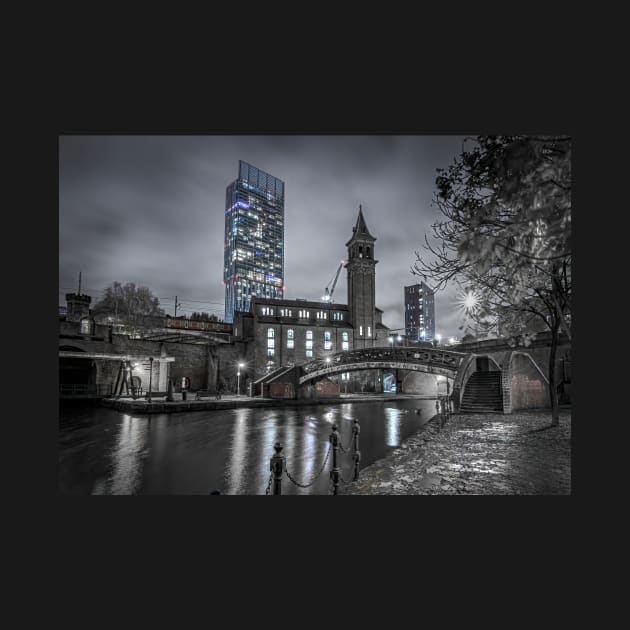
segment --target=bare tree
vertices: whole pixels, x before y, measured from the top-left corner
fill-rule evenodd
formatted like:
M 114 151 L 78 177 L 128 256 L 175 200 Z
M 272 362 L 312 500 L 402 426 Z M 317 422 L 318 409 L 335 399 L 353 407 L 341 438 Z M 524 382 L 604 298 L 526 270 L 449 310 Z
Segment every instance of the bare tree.
M 493 329 L 505 336 L 520 335 L 521 340 L 527 344 L 532 321 L 551 331 L 551 353 L 549 365 L 549 391 L 552 409 L 552 424 L 558 424 L 558 399 L 555 380 L 555 360 L 560 328 L 571 338 L 571 141 L 569 137 L 481 136 L 474 139 L 472 150 L 464 150 L 447 170 L 439 169 L 435 202 L 446 220 L 433 223 L 432 244 L 425 235 L 424 257 L 417 252 L 411 273 L 430 279 L 439 291 L 452 281 L 464 288 L 466 314 L 484 330 Z

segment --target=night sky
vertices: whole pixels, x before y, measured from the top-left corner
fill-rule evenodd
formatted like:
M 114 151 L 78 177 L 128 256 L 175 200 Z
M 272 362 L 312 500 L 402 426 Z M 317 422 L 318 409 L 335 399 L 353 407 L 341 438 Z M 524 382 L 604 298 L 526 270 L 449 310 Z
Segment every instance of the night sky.
M 441 216 L 434 204 L 436 168 L 446 168 L 462 150 L 462 136 L 62 136 L 59 140 L 59 305 L 65 305 L 65 293 L 77 290 L 78 272 L 82 272 L 82 292 L 92 295 L 94 304 L 112 281 L 149 286 L 167 313 L 173 314 L 175 295 L 183 303 L 178 315 L 198 311 L 213 312 L 224 318 L 223 255 L 225 195 L 227 185 L 237 177 L 239 158 L 285 181 L 285 298 L 320 299 L 339 262 L 346 257 L 345 243 L 351 236 L 361 202 L 369 231 L 376 237 L 376 305 L 384 311 L 383 322 L 393 329 L 404 328 L 404 286 L 420 281 L 409 271 L 432 223 Z M 455 287 L 436 294 L 436 331 L 444 337 L 460 336 L 461 312 L 455 305 Z M 347 304 L 346 269 L 342 269 L 333 301 Z

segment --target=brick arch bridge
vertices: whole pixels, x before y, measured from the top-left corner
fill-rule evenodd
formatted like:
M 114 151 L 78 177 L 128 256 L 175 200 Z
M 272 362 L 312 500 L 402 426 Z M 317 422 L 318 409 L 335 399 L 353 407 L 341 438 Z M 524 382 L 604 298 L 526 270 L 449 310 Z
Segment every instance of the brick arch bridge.
M 425 348 L 380 348 L 376 347 L 336 353 L 325 359 L 316 359 L 300 366 L 300 373 L 297 380 L 298 386 L 302 386 L 312 381 L 329 376 L 357 370 L 378 369 L 399 369 L 443 375 L 454 379 L 467 354 L 448 350 Z
M 438 348 L 391 347 L 380 347 L 342 352 L 300 365 L 282 367 L 254 382 L 253 395 L 276 398 L 307 398 L 330 395 L 325 389 L 315 394 L 308 392 L 328 377 L 351 371 L 377 369 L 395 369 L 446 376 L 452 380 L 451 397 L 455 410 L 466 410 L 465 394 L 479 398 L 480 403 L 486 404 L 485 398 L 491 389 L 496 398 L 497 411 L 509 413 L 514 409 L 545 406 L 548 402 L 545 389 L 547 378 L 544 368 L 548 353 L 548 340 L 542 338 L 525 351 L 516 351 L 504 340 L 492 340 L 472 346 L 460 346 L 457 351 Z M 480 392 L 478 385 L 484 386 Z

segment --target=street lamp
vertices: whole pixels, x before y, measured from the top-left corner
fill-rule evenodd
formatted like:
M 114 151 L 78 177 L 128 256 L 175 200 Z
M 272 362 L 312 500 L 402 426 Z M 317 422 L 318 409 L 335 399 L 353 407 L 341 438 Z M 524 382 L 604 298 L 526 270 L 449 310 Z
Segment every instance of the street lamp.
M 240 395 L 240 373 L 241 375 L 240 369 L 245 366 L 244 365 L 243 363 L 238 363 L 237 378 L 237 396 Z
M 435 337 L 437 344 L 438 345 L 439 345 L 441 340 L 441 336 L 440 334 L 436 334 Z
M 389 336 L 389 340 L 392 348 L 393 348 L 393 344 L 394 338 L 393 336 Z
M 401 335 L 399 335 L 398 334 L 397 339 L 399 346 L 402 339 Z

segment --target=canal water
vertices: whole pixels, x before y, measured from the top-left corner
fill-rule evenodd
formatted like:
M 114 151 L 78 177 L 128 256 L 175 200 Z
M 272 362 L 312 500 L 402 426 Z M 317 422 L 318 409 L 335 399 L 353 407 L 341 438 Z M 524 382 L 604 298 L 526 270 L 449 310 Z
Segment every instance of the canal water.
M 339 427 L 343 446 L 351 448 L 352 422 L 356 417 L 360 423 L 361 469 L 385 456 L 428 421 L 435 413 L 435 399 L 391 401 L 270 408 L 251 408 L 149 415 L 132 415 L 98 406 L 61 406 L 60 411 L 59 436 L 59 491 L 65 494 L 208 494 L 216 490 L 229 495 L 264 495 L 270 475 L 269 463 L 275 441 L 283 444 L 287 470 L 295 480 L 303 484 L 310 483 L 323 465 L 329 445 L 328 439 L 334 423 Z M 299 488 L 283 475 L 282 494 L 327 494 L 330 482 L 331 452 L 324 472 L 310 488 Z M 352 454 L 339 452 L 342 475 L 348 481 L 352 476 Z

